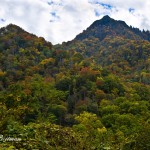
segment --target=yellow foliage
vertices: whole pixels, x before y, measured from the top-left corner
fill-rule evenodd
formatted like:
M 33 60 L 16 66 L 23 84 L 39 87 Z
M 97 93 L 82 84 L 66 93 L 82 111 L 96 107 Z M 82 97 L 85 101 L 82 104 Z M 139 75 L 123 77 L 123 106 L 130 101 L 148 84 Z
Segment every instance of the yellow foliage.
M 103 133 L 107 132 L 107 130 L 104 126 L 103 128 L 97 128 L 98 132 Z
M 6 72 L 3 72 L 1 69 L 0 72 L 0 77 L 4 77 L 6 74 Z
M 51 58 L 46 59 L 42 60 L 40 64 L 43 65 L 50 64 L 54 64 L 55 63 L 55 59 Z

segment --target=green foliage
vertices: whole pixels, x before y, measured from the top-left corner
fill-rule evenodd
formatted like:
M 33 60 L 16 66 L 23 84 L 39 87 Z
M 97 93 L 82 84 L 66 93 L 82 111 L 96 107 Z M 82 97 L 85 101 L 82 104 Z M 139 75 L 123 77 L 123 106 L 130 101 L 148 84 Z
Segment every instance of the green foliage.
M 98 29 L 96 23 L 92 30 L 84 32 L 86 36 L 78 37 L 74 41 L 53 46 L 42 38 L 28 33 L 18 27 L 13 25 L 9 25 L 5 28 L 0 29 L 0 129 L 3 141 L 0 136 L 0 149 L 25 149 L 76 150 L 84 149 L 89 150 L 119 149 L 124 150 L 148 150 L 150 146 L 149 143 L 150 101 L 150 91 L 149 78 L 150 60 L 149 56 L 150 45 L 149 41 L 141 40 L 140 31 L 123 27 L 122 31 L 122 24 L 119 25 L 120 33 L 114 28 L 101 25 L 103 32 Z M 22 141 L 7 141 L 3 139 L 8 137 L 15 138 L 20 138 Z M 149 33 L 144 33 L 145 39 Z

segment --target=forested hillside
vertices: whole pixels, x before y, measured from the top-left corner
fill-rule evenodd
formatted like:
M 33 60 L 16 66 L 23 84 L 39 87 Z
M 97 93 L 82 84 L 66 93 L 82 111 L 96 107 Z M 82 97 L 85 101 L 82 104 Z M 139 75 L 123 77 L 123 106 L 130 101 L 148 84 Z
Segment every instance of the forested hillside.
M 103 150 L 107 149 L 116 150 L 146 150 L 150 149 L 150 51 L 150 35 L 149 31 L 141 31 L 138 29 L 127 26 L 125 22 L 121 21 L 117 21 L 107 16 L 100 20 L 96 21 L 88 28 L 80 34 L 73 40 L 65 43 L 53 46 L 50 42 L 45 41 L 43 37 L 38 37 L 25 31 L 19 27 L 12 24 L 0 29 L 0 132 L 0 149 L 27 149 L 31 150 L 35 149 L 42 150 Z M 11 140 L 7 141 L 7 137 L 14 138 L 20 138 L 20 141 Z

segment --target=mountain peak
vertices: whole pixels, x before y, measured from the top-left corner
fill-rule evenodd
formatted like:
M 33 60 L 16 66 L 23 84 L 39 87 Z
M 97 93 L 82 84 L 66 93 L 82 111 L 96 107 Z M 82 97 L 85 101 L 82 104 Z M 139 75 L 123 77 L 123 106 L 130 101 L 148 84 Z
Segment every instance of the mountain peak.
M 90 37 L 98 38 L 100 41 L 104 39 L 109 36 L 113 37 L 120 36 L 124 38 L 137 40 L 141 39 L 145 40 L 149 40 L 150 42 L 150 36 L 149 32 L 141 32 L 139 29 L 130 27 L 123 21 L 119 20 L 116 20 L 112 18 L 107 15 L 102 18 L 103 19 L 97 20 L 89 27 L 81 33 L 78 35 L 77 35 L 75 39 L 78 40 L 83 40 L 87 38 L 92 38 Z
M 111 18 L 107 15 L 105 16 L 101 19 L 97 21 L 99 21 L 104 24 L 110 23 L 115 21 L 115 20 Z
M 14 33 L 18 33 L 16 34 L 21 33 L 29 33 L 25 31 L 25 30 L 18 26 L 14 24 L 10 24 L 5 27 L 0 28 L 0 33 L 1 35 L 6 34 L 10 33 L 8 32 Z
M 109 15 L 105 15 L 101 20 L 106 21 L 115 20 L 113 19 L 110 17 L 109 16 Z
M 105 25 L 112 24 L 116 22 L 117 21 L 111 18 L 107 15 L 105 16 L 101 19 L 100 20 L 96 20 L 89 28 L 97 27 L 97 26 L 101 25 Z

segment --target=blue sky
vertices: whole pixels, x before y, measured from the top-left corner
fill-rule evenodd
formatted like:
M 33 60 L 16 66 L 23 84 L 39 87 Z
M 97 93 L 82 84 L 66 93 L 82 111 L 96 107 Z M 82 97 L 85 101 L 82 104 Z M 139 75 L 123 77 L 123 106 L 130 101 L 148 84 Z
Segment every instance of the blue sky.
M 124 0 L 126 1 L 120 0 L 0 0 L 0 27 L 6 26 L 10 23 L 16 24 L 21 27 L 30 32 L 43 37 L 54 44 L 59 43 L 66 41 L 72 40 L 75 36 L 81 32 L 89 26 L 96 20 L 101 19 L 104 15 L 108 15 L 113 18 L 117 20 L 124 20 L 127 24 L 141 29 L 150 30 L 150 10 L 149 12 L 150 4 L 150 0 Z

